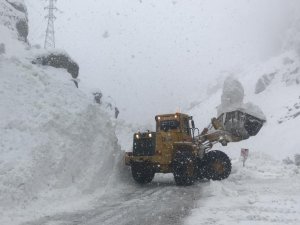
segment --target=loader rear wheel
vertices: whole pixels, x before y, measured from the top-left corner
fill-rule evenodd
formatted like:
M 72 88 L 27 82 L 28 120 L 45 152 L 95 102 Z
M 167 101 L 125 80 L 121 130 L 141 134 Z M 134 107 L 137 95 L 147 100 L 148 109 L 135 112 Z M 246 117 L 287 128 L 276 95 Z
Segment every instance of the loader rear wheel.
M 173 166 L 173 173 L 176 184 L 182 186 L 187 186 L 193 184 L 195 179 L 195 160 L 193 156 L 190 152 L 183 151 L 183 152 L 180 151 L 176 152 L 176 153 L 174 157 Z
M 147 163 L 133 163 L 131 166 L 132 176 L 135 181 L 140 184 L 144 184 L 149 183 L 153 180 L 155 173 L 155 172 L 151 164 Z
M 205 155 L 203 159 L 205 167 L 205 176 L 207 179 L 216 180 L 221 180 L 225 179 L 230 175 L 231 171 L 231 162 L 229 158 L 224 152 L 218 150 L 214 150 L 209 152 Z

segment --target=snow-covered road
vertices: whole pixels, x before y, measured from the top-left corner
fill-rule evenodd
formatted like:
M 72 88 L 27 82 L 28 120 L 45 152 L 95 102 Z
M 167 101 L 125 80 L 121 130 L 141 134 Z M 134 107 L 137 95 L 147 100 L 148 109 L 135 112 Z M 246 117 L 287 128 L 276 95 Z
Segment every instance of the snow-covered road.
M 292 163 L 288 164 L 261 153 L 251 153 L 244 168 L 240 159 L 232 159 L 233 169 L 228 179 L 221 181 L 202 181 L 188 187 L 179 187 L 175 185 L 172 175 L 156 175 L 154 181 L 144 186 L 138 185 L 123 173 L 123 178 L 114 185 L 109 184 L 103 195 L 95 195 L 84 203 L 81 198 L 59 201 L 55 198 L 53 202 L 47 200 L 38 205 L 32 206 L 30 210 L 12 213 L 10 217 L 15 224 L 22 225 L 129 225 L 178 225 L 182 224 L 191 225 L 204 225 L 208 224 L 219 225 L 272 225 L 300 225 L 300 168 Z M 52 205 L 45 205 L 46 201 Z
M 198 206 L 193 209 L 191 214 L 185 221 L 185 225 L 205 225 L 209 224 L 222 225 L 284 225 L 288 224 L 293 225 L 300 225 L 300 179 L 299 168 L 293 164 L 288 164 L 275 160 L 268 156 L 260 153 L 254 153 L 248 160 L 245 167 L 242 167 L 242 163 L 237 160 L 233 162 L 233 169 L 232 173 L 228 179 L 220 182 L 209 182 L 209 186 L 203 186 L 202 191 L 201 199 Z
M 100 198 L 94 203 L 94 207 L 91 209 L 67 213 L 58 214 L 42 218 L 35 221 L 24 223 L 27 225 L 94 225 L 98 224 L 105 225 L 130 225 L 138 225 L 142 224 L 149 225 L 174 225 L 183 223 L 183 219 L 189 214 L 191 209 L 194 208 L 197 202 L 200 198 L 202 185 L 207 186 L 210 182 L 205 182 L 200 184 L 187 187 L 181 187 L 175 186 L 172 175 L 156 175 L 156 177 L 152 183 L 142 186 L 134 184 L 121 191 L 114 194 L 105 195 Z

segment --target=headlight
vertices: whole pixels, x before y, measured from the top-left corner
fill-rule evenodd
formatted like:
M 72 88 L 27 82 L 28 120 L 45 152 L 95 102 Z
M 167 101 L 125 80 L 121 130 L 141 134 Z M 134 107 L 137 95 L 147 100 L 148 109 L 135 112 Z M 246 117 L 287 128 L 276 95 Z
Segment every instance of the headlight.
M 159 120 L 162 118 L 158 117 L 158 121 Z
M 135 135 L 136 139 L 139 139 L 139 135 L 137 134 Z
M 152 134 L 150 132 L 149 135 L 150 139 L 152 136 Z

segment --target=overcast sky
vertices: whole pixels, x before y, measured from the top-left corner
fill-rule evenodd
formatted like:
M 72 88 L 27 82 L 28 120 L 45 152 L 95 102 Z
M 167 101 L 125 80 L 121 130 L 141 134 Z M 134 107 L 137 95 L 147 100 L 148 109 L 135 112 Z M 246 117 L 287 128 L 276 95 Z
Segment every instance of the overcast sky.
M 115 100 L 116 104 L 120 106 L 122 118 L 132 121 L 136 119 L 140 121 L 152 119 L 156 113 L 169 113 L 185 107 L 191 102 L 200 97 L 206 84 L 217 82 L 217 78 L 226 71 L 230 73 L 238 73 L 252 64 L 264 61 L 280 52 L 284 35 L 295 15 L 300 8 L 300 0 L 147 0 L 58 0 L 56 4 L 59 10 L 55 13 L 57 18 L 55 22 L 57 48 L 64 48 L 80 65 L 80 73 L 81 85 L 103 90 L 104 95 L 111 95 Z M 30 40 L 32 44 L 43 44 L 46 23 L 43 17 L 46 13 L 42 10 L 46 3 L 41 0 L 25 0 L 28 7 L 30 23 Z

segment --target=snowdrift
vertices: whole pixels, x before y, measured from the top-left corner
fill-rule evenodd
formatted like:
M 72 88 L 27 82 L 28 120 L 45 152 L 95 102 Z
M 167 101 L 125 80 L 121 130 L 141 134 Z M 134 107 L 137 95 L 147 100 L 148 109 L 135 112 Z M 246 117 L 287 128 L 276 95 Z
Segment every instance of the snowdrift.
M 1 206 L 10 207 L 15 204 L 26 203 L 36 197 L 40 190 L 58 189 L 71 187 L 80 193 L 85 192 L 90 193 L 106 185 L 114 167 L 119 148 L 110 117 L 97 105 L 91 103 L 85 95 L 76 90 L 75 86 L 69 80 L 65 71 L 47 69 L 47 71 L 33 66 L 29 63 L 23 62 L 16 59 L 2 59 L 0 63 L 0 95 L 1 103 L 0 114 L 3 119 L 0 124 L 1 146 L 1 160 L 0 164 Z
M 91 96 L 84 94 L 81 90 L 76 88 L 66 69 L 54 68 L 49 66 L 35 65 L 31 63 L 42 50 L 31 48 L 26 42 L 19 40 L 17 31 L 11 27 L 2 24 L 14 24 L 16 18 L 5 14 L 8 6 L 10 13 L 18 15 L 23 18 L 26 14 L 19 11 L 6 1 L 0 0 L 1 7 L 0 28 L 1 35 L 0 72 L 0 177 L 0 224 L 17 224 L 26 220 L 25 215 L 37 216 L 47 212 L 47 207 L 52 207 L 49 212 L 64 210 L 71 204 L 73 211 L 77 200 L 81 201 L 90 195 L 89 200 L 111 190 L 114 185 L 125 177 L 122 165 L 122 153 L 115 132 L 115 126 L 108 112 L 102 105 L 96 104 Z M 21 1 L 8 1 L 14 2 L 16 6 L 22 6 Z M 82 201 L 79 205 L 84 208 Z

